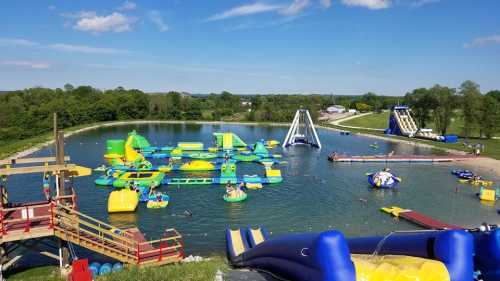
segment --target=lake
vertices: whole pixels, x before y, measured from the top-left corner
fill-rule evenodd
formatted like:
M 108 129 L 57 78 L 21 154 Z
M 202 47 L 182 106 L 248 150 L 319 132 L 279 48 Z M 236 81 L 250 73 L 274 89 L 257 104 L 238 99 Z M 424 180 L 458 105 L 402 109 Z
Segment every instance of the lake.
M 387 214 L 381 212 L 380 207 L 393 205 L 415 210 L 450 223 L 466 226 L 476 226 L 482 222 L 500 223 L 495 207 L 483 204 L 474 196 L 479 188 L 457 183 L 457 179 L 449 172 L 457 166 L 446 164 L 414 164 L 402 163 L 389 165 L 393 172 L 403 179 L 397 190 L 375 190 L 369 187 L 365 174 L 385 168 L 385 164 L 333 163 L 327 161 L 327 155 L 332 151 L 354 155 L 365 155 L 386 153 L 393 151 L 397 154 L 431 154 L 431 149 L 353 135 L 341 136 L 338 132 L 320 129 L 318 133 L 323 146 L 321 150 L 300 146 L 284 149 L 278 148 L 273 152 L 283 154 L 283 160 L 289 163 L 280 166 L 284 180 L 281 184 L 265 186 L 260 190 L 248 190 L 248 200 L 241 203 L 227 203 L 223 201 L 224 186 L 163 186 L 158 189 L 165 192 L 172 198 L 167 209 L 148 209 L 142 203 L 134 214 L 107 214 L 107 198 L 113 187 L 96 187 L 93 182 L 100 174 L 75 179 L 79 211 L 119 227 L 139 227 L 150 240 L 160 238 L 164 229 L 173 227 L 179 230 L 184 237 L 187 254 L 204 255 L 225 254 L 225 230 L 227 226 L 262 225 L 273 234 L 281 234 L 293 232 L 323 231 L 329 229 L 338 229 L 348 236 L 360 236 L 384 234 L 394 230 L 418 229 L 405 221 L 396 221 Z M 124 139 L 129 131 L 134 130 L 149 139 L 153 146 L 174 145 L 179 141 L 202 141 L 207 146 L 212 144 L 212 132 L 233 131 L 249 144 L 261 139 L 276 139 L 282 142 L 288 127 L 222 124 L 151 124 L 107 127 L 88 131 L 69 137 L 66 141 L 65 151 L 73 163 L 93 168 L 105 163 L 103 157 L 106 139 Z M 42 175 L 37 175 L 9 177 L 10 200 L 16 202 L 42 200 Z M 238 174 L 264 174 L 264 167 L 255 163 L 243 163 L 238 165 Z M 34 153 L 34 156 L 47 156 L 53 153 L 51 146 Z M 188 208 L 194 215 L 189 218 L 177 216 Z M 376 150 L 370 147 L 376 140 L 380 147 Z M 197 173 L 190 176 L 207 176 L 212 173 Z M 178 172 L 176 176 L 189 175 Z

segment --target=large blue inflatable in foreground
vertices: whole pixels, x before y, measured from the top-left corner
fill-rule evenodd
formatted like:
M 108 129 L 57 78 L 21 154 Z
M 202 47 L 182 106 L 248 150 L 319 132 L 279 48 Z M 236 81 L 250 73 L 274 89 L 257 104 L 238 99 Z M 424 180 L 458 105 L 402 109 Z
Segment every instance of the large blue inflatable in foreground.
M 377 249 L 378 255 L 388 257 L 382 261 L 396 260 L 403 272 L 408 261 L 408 267 L 414 266 L 415 262 L 425 264 L 421 269 L 431 265 L 433 274 L 434 269 L 439 269 L 443 274 L 444 278 L 435 280 L 466 281 L 473 281 L 473 236 L 464 230 L 432 231 L 409 233 L 394 233 L 385 237 L 370 237 L 347 239 L 340 232 L 333 230 L 320 233 L 292 234 L 276 238 L 269 239 L 266 231 L 260 228 L 256 229 L 249 228 L 245 229 L 227 229 L 226 233 L 228 256 L 232 264 L 237 267 L 246 267 L 270 272 L 288 280 L 319 281 L 357 281 L 357 274 L 371 274 L 372 268 L 364 263 L 363 258 L 367 261 L 374 260 L 372 256 L 363 255 L 374 253 Z M 380 271 L 375 278 L 366 280 L 380 280 Z

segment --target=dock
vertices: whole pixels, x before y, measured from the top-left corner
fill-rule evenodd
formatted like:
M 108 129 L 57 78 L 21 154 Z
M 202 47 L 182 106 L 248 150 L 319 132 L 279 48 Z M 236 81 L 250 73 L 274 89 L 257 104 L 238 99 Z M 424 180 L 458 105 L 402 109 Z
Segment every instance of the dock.
M 441 230 L 445 230 L 464 229 L 464 227 L 459 226 L 445 223 L 415 211 L 394 206 L 392 207 L 387 207 L 381 208 L 381 210 L 392 215 L 397 218 L 402 218 L 410 222 L 420 226 L 426 229 Z
M 428 163 L 451 162 L 462 161 L 472 159 L 477 159 L 477 156 L 469 155 L 393 155 L 391 156 L 385 155 L 357 156 L 339 155 L 334 156 L 330 155 L 328 159 L 333 162 L 342 162 L 375 163 L 387 163 L 396 162 L 419 163 Z

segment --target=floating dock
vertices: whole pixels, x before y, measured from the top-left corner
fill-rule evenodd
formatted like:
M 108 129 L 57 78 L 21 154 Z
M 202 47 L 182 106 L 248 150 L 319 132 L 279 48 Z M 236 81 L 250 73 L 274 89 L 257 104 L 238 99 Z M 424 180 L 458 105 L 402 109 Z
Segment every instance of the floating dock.
M 427 162 L 425 163 L 446 162 L 451 162 L 462 161 L 470 159 L 477 159 L 477 156 L 469 155 L 395 155 L 391 156 L 383 155 L 361 156 L 336 155 L 334 156 L 330 155 L 328 159 L 333 162 L 359 162 L 363 163 L 367 162 L 380 163 L 399 162 L 418 163 Z
M 428 229 L 441 230 L 464 229 L 464 227 L 459 226 L 445 223 L 422 214 L 412 210 L 405 209 L 398 207 L 395 206 L 391 207 L 385 207 L 381 208 L 381 210 L 394 216 L 398 218 L 402 218 L 410 222 L 418 225 L 424 228 Z

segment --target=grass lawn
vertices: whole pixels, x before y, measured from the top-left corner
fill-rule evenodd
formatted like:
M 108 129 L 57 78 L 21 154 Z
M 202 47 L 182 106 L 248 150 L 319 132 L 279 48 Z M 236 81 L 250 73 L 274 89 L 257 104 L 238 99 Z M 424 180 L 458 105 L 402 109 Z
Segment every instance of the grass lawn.
M 384 112 L 380 113 L 374 113 L 356 118 L 339 123 L 340 125 L 349 126 L 369 128 L 380 129 L 384 129 L 388 128 L 389 118 L 390 112 Z M 463 134 L 463 120 L 460 112 L 456 112 L 455 118 L 453 117 L 450 125 L 447 131 L 447 134 L 452 134 L 460 136 Z M 438 133 L 434 124 L 434 122 L 430 121 L 426 125 L 427 128 L 431 128 L 436 133 Z M 479 132 L 476 132 L 477 136 L 479 135 Z
M 149 267 L 140 269 L 136 267 L 127 268 L 120 272 L 102 276 L 96 279 L 96 281 L 134 281 L 138 280 L 157 281 L 169 280 L 176 281 L 212 281 L 218 269 L 224 272 L 229 268 L 226 262 L 222 257 L 216 257 L 207 261 L 192 263 L 186 263 L 176 264 L 158 267 Z
M 380 129 L 384 129 L 388 128 L 389 121 L 389 112 L 384 112 L 380 113 L 375 113 L 348 120 L 339 123 L 340 125 L 349 126 L 369 128 Z
M 64 279 L 60 278 L 59 272 L 59 268 L 55 266 L 44 266 L 38 267 L 28 269 L 18 270 L 20 271 L 14 270 L 13 272 L 4 274 L 5 278 L 10 281 L 64 281 Z
M 200 262 L 182 263 L 156 267 L 138 268 L 134 266 L 126 268 L 120 272 L 97 277 L 95 281 L 135 281 L 139 280 L 156 281 L 161 281 L 165 280 L 174 281 L 213 281 L 215 275 L 218 270 L 225 272 L 230 268 L 225 259 L 221 257 L 213 257 L 209 260 Z M 44 266 L 24 270 L 5 275 L 9 281 L 65 281 L 59 277 L 58 266 Z
M 412 138 L 401 136 L 395 136 L 391 135 L 390 138 L 399 139 L 419 143 L 423 143 L 427 144 L 432 145 L 438 149 L 444 150 L 448 149 L 452 149 L 470 152 L 470 149 L 464 147 L 462 143 L 466 140 L 461 138 L 460 138 L 458 143 L 446 143 L 434 141 Z M 500 139 L 485 139 L 469 138 L 468 141 L 470 143 L 481 143 L 485 145 L 485 150 L 484 155 L 497 159 L 500 159 Z M 356 129 L 348 129 L 355 133 L 362 133 L 382 136 L 389 137 L 382 132 L 378 132 L 370 130 Z M 345 128 L 333 125 L 326 123 L 322 124 L 322 126 L 336 128 L 341 130 L 345 130 Z

